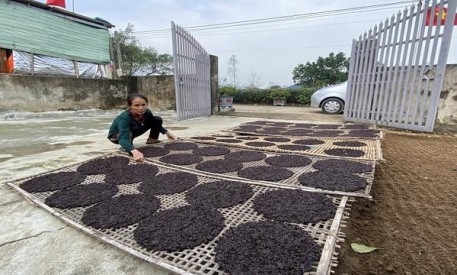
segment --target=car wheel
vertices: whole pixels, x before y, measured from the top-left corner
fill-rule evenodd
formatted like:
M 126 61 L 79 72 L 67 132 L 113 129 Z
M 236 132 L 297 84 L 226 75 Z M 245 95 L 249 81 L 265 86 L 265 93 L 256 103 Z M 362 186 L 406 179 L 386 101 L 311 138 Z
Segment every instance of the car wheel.
M 331 99 L 327 99 L 322 102 L 321 108 L 324 113 L 331 114 L 338 114 L 342 112 L 344 107 L 344 104 L 342 100 L 335 98 L 329 98 Z

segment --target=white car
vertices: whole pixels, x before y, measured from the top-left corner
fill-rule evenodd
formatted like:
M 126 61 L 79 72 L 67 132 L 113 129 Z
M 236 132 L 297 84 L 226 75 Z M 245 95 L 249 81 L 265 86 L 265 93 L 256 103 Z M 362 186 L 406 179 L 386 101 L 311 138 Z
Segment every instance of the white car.
M 347 89 L 347 81 L 340 84 L 330 86 L 322 88 L 313 93 L 311 97 L 311 107 L 317 107 L 321 108 L 324 113 L 331 114 L 338 114 L 343 112 L 344 108 L 345 100 Z

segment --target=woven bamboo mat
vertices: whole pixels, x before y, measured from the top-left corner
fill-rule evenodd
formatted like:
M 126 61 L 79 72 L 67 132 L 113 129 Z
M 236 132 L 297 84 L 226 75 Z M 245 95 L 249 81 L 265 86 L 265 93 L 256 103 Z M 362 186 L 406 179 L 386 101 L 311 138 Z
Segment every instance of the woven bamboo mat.
M 83 163 L 77 164 L 13 182 L 6 183 L 30 201 L 46 210 L 76 228 L 95 238 L 112 245 L 124 251 L 170 271 L 180 274 L 225 274 L 215 260 L 215 248 L 218 241 L 228 229 L 247 222 L 264 221 L 264 217 L 253 209 L 253 199 L 260 194 L 282 188 L 276 187 L 257 185 L 246 182 L 252 188 L 254 195 L 245 202 L 231 207 L 218 209 L 225 219 L 225 225 L 222 231 L 211 241 L 190 249 L 173 252 L 158 251 L 148 250 L 138 245 L 133 237 L 133 231 L 137 228 L 138 223 L 118 229 L 97 229 L 87 226 L 80 221 L 84 211 L 89 207 L 78 207 L 67 209 L 52 208 L 45 204 L 45 199 L 55 192 L 49 192 L 29 193 L 20 188 L 20 184 L 30 179 L 57 172 L 67 172 L 76 171 L 77 167 Z M 339 243 L 344 241 L 344 235 L 339 229 L 345 226 L 346 221 L 349 217 L 350 204 L 353 200 L 345 196 L 328 196 L 337 208 L 334 217 L 328 220 L 311 224 L 295 224 L 304 232 L 308 233 L 321 248 L 321 259 L 313 265 L 313 271 L 305 274 L 330 274 L 333 268 L 337 266 Z M 159 211 L 180 207 L 188 204 L 185 198 L 185 192 L 167 195 L 158 195 L 161 205 Z M 119 185 L 119 190 L 116 196 L 127 194 L 137 194 L 139 183 Z M 87 176 L 83 184 L 104 182 L 105 174 Z M 182 170 L 147 162 L 145 163 L 158 167 L 159 174 L 173 172 Z M 198 174 L 198 185 L 215 181 L 216 178 Z M 113 156 L 119 154 L 111 154 L 97 159 Z M 130 165 L 137 165 L 131 162 Z
M 282 122 L 264 121 L 256 121 L 252 122 L 248 122 L 227 130 L 228 132 L 251 135 L 272 135 L 287 136 L 304 137 L 336 139 L 382 139 L 383 135 L 382 131 L 371 126 L 358 124 L 317 124 L 295 123 Z
M 298 179 L 301 174 L 317 171 L 316 169 L 312 168 L 312 164 L 317 161 L 330 159 L 328 157 L 308 155 L 307 157 L 312 160 L 311 164 L 301 167 L 286 168 L 294 173 L 292 176 L 286 179 L 276 182 L 263 181 L 244 178 L 239 176 L 238 172 L 216 173 L 212 173 L 196 169 L 197 163 L 182 165 L 177 165 L 168 163 L 161 160 L 163 156 L 149 157 L 145 158 L 148 160 L 163 165 L 196 173 L 222 178 L 230 178 L 236 180 L 244 180 L 254 184 L 276 187 L 290 187 L 306 191 L 346 196 L 371 198 L 370 192 L 373 184 L 375 167 L 375 161 L 369 160 L 357 160 L 356 162 L 367 164 L 372 167 L 371 172 L 355 174 L 361 177 L 367 181 L 367 184 L 365 188 L 357 191 L 338 191 L 326 190 L 302 185 Z M 272 167 L 263 160 L 247 162 L 243 162 L 243 168 L 252 167 L 263 167 L 267 168 Z M 203 160 L 199 163 L 207 161 L 224 159 L 224 155 L 220 156 L 202 156 Z M 179 150 L 175 151 L 171 150 L 167 155 L 182 154 L 194 154 L 192 150 Z M 240 148 L 217 145 L 214 146 L 229 149 L 232 154 L 234 152 L 247 151 Z M 180 143 L 184 141 L 177 141 L 173 142 L 166 142 L 155 144 L 152 147 L 164 148 L 167 144 Z M 185 141 L 186 143 L 195 144 L 198 148 L 207 147 L 208 145 L 190 141 Z M 262 152 L 268 157 L 283 155 L 275 152 Z M 148 148 L 149 146 L 137 148 L 141 151 L 144 148 Z M 249 151 L 252 151 L 249 147 Z M 125 153 L 119 153 L 125 155 Z
M 262 136 L 258 135 L 254 136 L 239 135 L 233 134 L 225 134 L 221 135 L 214 135 L 188 138 L 191 140 L 196 142 L 217 145 L 222 145 L 250 149 L 282 153 L 288 153 L 308 155 L 317 155 L 326 156 L 332 158 L 337 158 L 367 160 L 383 160 L 381 146 L 381 141 L 377 139 L 349 139 L 310 138 L 283 136 Z M 329 149 L 345 149 L 354 150 L 363 155 L 359 156 L 338 156 L 329 154 Z M 305 145 L 307 140 L 315 141 L 316 140 L 323 142 L 323 144 L 307 145 L 309 149 L 300 149 L 299 145 L 305 143 Z M 277 142 L 268 140 L 273 138 L 281 138 L 288 141 Z M 263 146 L 253 146 L 258 142 L 270 143 Z M 297 149 L 292 150 L 288 148 L 288 146 L 297 147 Z M 346 143 L 344 142 L 352 144 L 343 146 L 337 144 Z

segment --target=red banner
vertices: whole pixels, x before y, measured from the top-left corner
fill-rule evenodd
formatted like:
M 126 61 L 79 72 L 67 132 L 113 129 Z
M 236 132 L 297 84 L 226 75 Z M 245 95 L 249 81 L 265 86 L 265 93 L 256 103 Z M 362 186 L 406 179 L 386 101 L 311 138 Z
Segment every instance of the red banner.
M 65 0 L 47 0 L 46 4 L 48 5 L 57 6 L 64 8 L 66 8 L 66 5 Z
M 433 26 L 436 26 L 438 23 L 438 18 L 440 10 L 440 8 L 439 7 L 435 7 L 435 10 L 433 20 Z M 426 26 L 430 26 L 431 24 L 432 8 L 428 8 L 426 16 Z M 447 14 L 447 9 L 445 6 L 441 14 L 441 21 L 440 25 L 444 25 Z M 457 25 L 457 15 L 454 15 L 454 25 Z

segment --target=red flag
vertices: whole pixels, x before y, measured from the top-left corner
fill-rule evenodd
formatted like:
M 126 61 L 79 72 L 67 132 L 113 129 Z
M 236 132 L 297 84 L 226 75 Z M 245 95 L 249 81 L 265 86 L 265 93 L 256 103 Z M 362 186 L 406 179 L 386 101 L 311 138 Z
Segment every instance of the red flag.
M 433 26 L 436 26 L 438 22 L 438 15 L 439 17 L 440 8 L 439 7 L 435 7 L 434 18 L 433 22 Z M 426 26 L 430 26 L 431 24 L 430 20 L 431 22 L 432 9 L 430 8 L 428 8 L 426 16 Z M 447 9 L 445 6 L 441 14 L 441 24 L 439 25 L 444 25 L 447 14 Z M 454 15 L 454 25 L 457 25 L 457 15 Z
M 57 6 L 64 8 L 66 8 L 65 0 L 47 0 L 46 4 L 48 5 Z

